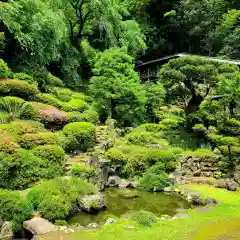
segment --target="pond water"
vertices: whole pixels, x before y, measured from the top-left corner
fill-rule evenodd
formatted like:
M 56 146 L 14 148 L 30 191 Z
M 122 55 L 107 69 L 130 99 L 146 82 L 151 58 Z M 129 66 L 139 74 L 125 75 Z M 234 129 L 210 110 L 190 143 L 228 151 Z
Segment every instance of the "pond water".
M 85 226 L 90 223 L 94 223 L 103 224 L 106 220 L 105 221 L 106 216 L 112 215 L 120 217 L 132 211 L 136 211 L 143 210 L 148 211 L 153 213 L 159 217 L 165 214 L 172 216 L 176 214 L 178 209 L 184 209 L 189 208 L 189 204 L 183 199 L 178 196 L 161 193 L 155 193 L 143 192 L 136 190 L 132 190 L 133 192 L 138 194 L 139 197 L 130 199 L 124 199 L 119 196 L 121 190 L 117 189 L 106 189 L 103 193 L 107 202 L 107 206 L 106 210 L 101 211 L 95 214 L 89 214 L 81 212 L 76 215 L 69 218 L 68 221 L 69 224 L 73 224 L 77 223 Z

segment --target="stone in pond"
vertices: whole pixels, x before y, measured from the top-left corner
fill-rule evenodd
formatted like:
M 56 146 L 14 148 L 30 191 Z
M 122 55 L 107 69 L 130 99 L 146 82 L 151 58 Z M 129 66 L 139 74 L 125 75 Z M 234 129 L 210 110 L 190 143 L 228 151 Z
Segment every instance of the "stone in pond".
M 98 194 L 86 196 L 80 199 L 79 198 L 78 204 L 79 202 L 79 207 L 82 211 L 87 212 L 91 212 L 98 211 L 106 207 L 106 202 L 102 194 L 98 193 Z
M 107 219 L 107 220 L 105 224 L 111 224 L 116 223 L 116 220 L 112 218 L 111 218 Z
M 135 192 L 130 190 L 123 190 L 119 193 L 119 197 L 126 199 L 130 199 L 139 197 L 138 193 Z
M 118 187 L 121 188 L 127 188 L 131 186 L 131 182 L 128 181 L 124 179 L 120 179 L 118 182 Z
M 188 192 L 187 199 L 187 201 L 193 205 L 204 205 L 204 201 L 201 197 L 200 193 L 198 192 Z
M 96 223 L 91 223 L 87 225 L 86 228 L 93 229 L 97 229 L 101 227 Z
M 6 222 L 3 222 L 1 227 L 0 230 L 0 239 L 8 240 L 9 238 L 9 240 L 12 239 L 13 235 L 14 235 L 12 229 L 12 222 L 8 221 L 4 221 Z

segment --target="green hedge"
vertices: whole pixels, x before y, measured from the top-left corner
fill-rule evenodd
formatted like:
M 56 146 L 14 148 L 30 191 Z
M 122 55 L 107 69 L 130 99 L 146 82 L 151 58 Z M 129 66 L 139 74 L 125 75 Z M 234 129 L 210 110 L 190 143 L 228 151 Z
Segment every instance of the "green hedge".
M 13 230 L 16 231 L 20 229 L 23 221 L 30 219 L 33 213 L 33 208 L 32 204 L 23 197 L 20 192 L 7 190 L 0 189 L 0 212 L 1 220 L 6 221 L 12 221 L 13 223 Z
M 75 143 L 77 143 L 77 146 L 72 146 L 72 149 L 80 148 L 81 150 L 85 150 L 94 146 L 96 138 L 96 130 L 95 126 L 91 123 L 87 122 L 77 122 L 73 123 L 70 123 L 65 126 L 64 125 L 63 132 L 66 136 L 72 138 L 74 141 L 74 137 L 76 139 Z
M 16 153 L 10 154 L 6 154 L 0 153 L 0 188 L 17 189 L 23 189 L 27 188 L 32 184 L 44 178 L 46 174 L 46 169 L 44 169 L 45 162 L 41 159 L 32 154 L 30 151 L 23 149 L 19 149 Z
M 36 85 L 34 84 L 29 84 L 28 82 L 20 80 L 14 79 L 6 79 L 4 80 L 0 80 L 0 95 L 3 96 L 13 96 L 20 97 L 26 99 L 31 99 L 40 93 Z
M 76 210 L 77 205 L 77 201 L 80 197 L 91 194 L 96 193 L 96 190 L 94 186 L 80 179 L 74 179 L 69 180 L 65 179 L 56 179 L 45 181 L 38 185 L 32 188 L 28 193 L 27 198 L 33 205 L 35 210 L 40 212 L 41 216 L 51 221 L 55 220 L 64 219 L 69 215 L 70 211 Z
M 55 145 L 60 144 L 60 140 L 58 135 L 54 133 L 50 132 L 39 132 L 41 133 L 31 134 L 25 134 L 20 137 L 18 141 L 18 142 L 22 148 L 29 149 L 31 149 L 40 145 L 44 145 L 46 144 L 51 145 Z

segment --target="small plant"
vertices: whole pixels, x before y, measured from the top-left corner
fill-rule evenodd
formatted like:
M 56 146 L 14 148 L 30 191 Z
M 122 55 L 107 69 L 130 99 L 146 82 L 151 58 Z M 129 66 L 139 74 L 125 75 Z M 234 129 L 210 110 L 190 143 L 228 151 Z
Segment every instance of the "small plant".
M 153 213 L 145 211 L 138 211 L 140 212 L 133 213 L 132 217 L 131 218 L 139 224 L 145 227 L 150 227 L 154 224 L 157 223 L 157 218 Z
M 0 99 L 0 110 L 4 112 L 8 113 L 8 117 L 10 121 L 13 121 L 20 118 L 26 116 L 24 117 L 30 116 L 33 112 L 33 110 L 31 106 L 28 102 L 26 102 L 20 98 L 14 97 L 5 97 Z
M 1 59 L 0 60 L 0 79 L 3 78 L 7 78 L 10 71 L 6 63 Z

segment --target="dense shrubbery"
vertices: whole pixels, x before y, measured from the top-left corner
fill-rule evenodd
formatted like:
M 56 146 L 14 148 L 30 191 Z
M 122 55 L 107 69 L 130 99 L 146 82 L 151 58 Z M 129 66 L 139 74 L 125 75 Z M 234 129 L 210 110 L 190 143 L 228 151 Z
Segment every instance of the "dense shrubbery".
M 9 69 L 6 63 L 1 59 L 0 60 L 0 79 L 5 78 L 7 78 L 9 74 Z
M 32 133 L 22 135 L 19 139 L 18 142 L 22 148 L 29 149 L 31 149 L 40 145 L 50 144 L 48 145 L 60 144 L 60 140 L 58 135 L 54 133 L 50 132 L 42 132 L 34 134 Z
M 44 169 L 45 162 L 41 159 L 32 154 L 30 151 L 24 149 L 20 149 L 14 153 L 10 154 L 6 154 L 0 153 L 0 188 L 17 189 L 23 189 L 27 188 L 31 184 L 40 180 L 45 177 L 46 173 L 46 169 Z
M 62 81 L 62 80 L 55 76 L 53 76 L 50 72 L 47 76 L 46 82 L 47 84 L 52 86 L 63 87 L 64 85 Z
M 20 97 L 26 99 L 30 99 L 39 94 L 39 91 L 36 85 L 34 84 L 29 84 L 28 82 L 20 80 L 10 79 L 3 79 L 5 80 L 0 80 L 0 95 L 5 96 L 13 96 Z
M 77 200 L 82 196 L 95 193 L 96 191 L 94 186 L 80 179 L 74 179 L 69 180 L 65 179 L 56 179 L 45 181 L 34 187 L 28 192 L 27 198 L 33 205 L 35 210 L 39 211 L 42 216 L 47 219 L 52 221 L 58 219 L 63 219 L 68 216 L 69 212 L 76 210 Z
M 13 230 L 15 231 L 19 230 L 21 226 L 23 221 L 28 219 L 31 218 L 33 212 L 33 208 L 32 204 L 25 199 L 25 197 L 21 196 L 21 193 L 16 191 L 2 190 L 0 190 L 0 212 L 1 220 L 6 221 L 12 221 L 13 223 Z
M 96 169 L 92 168 L 94 167 L 86 166 L 86 165 L 82 163 L 83 164 L 76 164 L 72 165 L 72 173 L 73 177 L 78 177 L 85 180 L 89 180 L 88 181 L 96 177 L 97 175 Z
M 68 112 L 69 121 L 72 122 L 90 122 L 94 124 L 97 124 L 99 121 L 99 116 L 97 112 L 93 110 L 89 109 L 90 110 L 85 110 L 85 111 L 81 113 L 79 112 Z
M 72 138 L 74 142 L 77 143 L 78 146 L 73 146 L 75 145 L 70 146 L 68 146 L 72 148 L 72 151 L 78 147 L 83 150 L 85 150 L 94 146 L 95 141 L 96 137 L 96 131 L 95 127 L 92 123 L 86 122 L 77 122 L 73 123 L 70 123 L 66 125 L 63 129 L 63 133 L 68 137 Z M 74 141 L 75 139 L 78 141 Z

